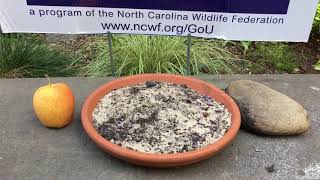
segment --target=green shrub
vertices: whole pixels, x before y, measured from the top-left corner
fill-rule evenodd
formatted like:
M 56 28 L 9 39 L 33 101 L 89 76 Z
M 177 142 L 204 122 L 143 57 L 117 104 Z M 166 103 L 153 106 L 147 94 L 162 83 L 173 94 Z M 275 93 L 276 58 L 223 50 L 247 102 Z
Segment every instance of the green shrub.
M 6 34 L 2 34 L 0 37 L 0 77 L 5 78 L 39 77 L 43 77 L 47 74 L 52 77 L 57 76 L 68 76 L 73 74 L 71 68 L 69 68 L 70 60 L 66 57 L 58 52 L 51 49 L 39 38 L 33 37 L 29 35 Z
M 183 37 L 155 36 L 127 36 L 119 35 L 113 37 L 113 55 L 117 76 L 145 73 L 163 73 L 186 74 L 186 51 L 187 47 L 186 42 L 187 38 Z M 232 54 L 227 51 L 225 45 L 222 41 L 193 38 L 193 44 L 191 50 L 191 73 L 195 75 L 202 73 L 202 72 L 215 74 L 222 73 L 231 73 L 237 69 L 236 66 L 235 59 Z M 106 37 L 95 36 L 92 41 L 82 47 L 84 53 L 85 52 L 86 56 L 91 56 L 93 60 L 84 68 L 81 75 L 90 76 L 107 76 L 111 74 L 108 48 L 106 43 L 107 41 Z
M 259 66 L 254 66 L 252 67 L 255 74 L 256 73 L 265 72 L 265 70 L 268 66 L 268 69 L 273 69 L 277 72 L 282 72 L 293 73 L 295 69 L 297 66 L 295 58 L 293 53 L 289 50 L 288 45 L 281 43 L 256 43 L 256 48 L 248 53 L 248 58 L 256 60 L 256 64 Z
M 319 34 L 320 32 L 320 2 L 317 7 L 317 9 L 315 17 L 313 26 L 313 30 L 318 32 Z

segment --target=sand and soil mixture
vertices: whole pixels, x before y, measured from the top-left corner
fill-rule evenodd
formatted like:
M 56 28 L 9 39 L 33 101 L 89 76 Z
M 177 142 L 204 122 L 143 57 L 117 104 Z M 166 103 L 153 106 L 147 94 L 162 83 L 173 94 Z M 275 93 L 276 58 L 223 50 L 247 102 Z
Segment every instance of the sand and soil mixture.
M 180 85 L 162 82 L 148 81 L 148 82 L 115 90 L 104 96 L 96 107 L 93 113 L 93 122 L 98 133 L 108 140 L 114 143 L 127 148 L 142 152 L 161 154 L 168 154 L 186 152 L 201 148 L 213 143 L 225 135 L 231 124 L 231 114 L 225 106 L 215 101 L 208 96 L 204 96 L 184 85 Z

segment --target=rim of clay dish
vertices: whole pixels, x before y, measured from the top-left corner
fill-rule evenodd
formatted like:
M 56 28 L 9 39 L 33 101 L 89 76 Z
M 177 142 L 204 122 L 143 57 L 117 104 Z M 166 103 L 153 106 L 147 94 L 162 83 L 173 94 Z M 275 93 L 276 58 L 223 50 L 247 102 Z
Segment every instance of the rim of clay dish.
M 140 74 L 142 75 L 137 75 L 120 78 L 109 82 L 100 87 L 91 93 L 87 98 L 82 108 L 81 117 L 84 129 L 88 135 L 100 148 L 114 156 L 126 161 L 139 165 L 155 167 L 168 167 L 188 165 L 208 158 L 220 151 L 235 138 L 239 130 L 241 121 L 240 112 L 238 107 L 231 97 L 221 90 L 213 85 L 204 81 L 196 79 L 191 77 L 167 74 Z M 232 116 L 231 121 L 231 126 L 227 133 L 220 139 L 216 142 L 205 147 L 193 151 L 174 154 L 154 154 L 135 151 L 114 144 L 102 137 L 95 129 L 92 122 L 92 113 L 94 109 L 99 102 L 101 98 L 112 90 L 148 81 L 148 80 L 152 80 L 180 84 L 185 84 L 189 87 L 197 91 L 201 94 L 210 96 L 227 107 Z

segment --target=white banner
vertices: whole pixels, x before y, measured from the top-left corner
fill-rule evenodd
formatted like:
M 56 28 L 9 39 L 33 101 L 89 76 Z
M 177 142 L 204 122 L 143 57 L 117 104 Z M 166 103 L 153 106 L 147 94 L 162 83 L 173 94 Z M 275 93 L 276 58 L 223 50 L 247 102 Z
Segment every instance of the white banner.
M 22 32 L 31 33 L 53 33 L 76 34 L 96 34 L 109 32 L 114 33 L 170 35 L 181 35 L 185 36 L 189 34 L 193 36 L 211 38 L 220 38 L 228 40 L 273 41 L 288 41 L 305 42 L 308 40 L 318 0 L 170 0 L 70 0 L 0 0 L 0 25 L 4 33 Z

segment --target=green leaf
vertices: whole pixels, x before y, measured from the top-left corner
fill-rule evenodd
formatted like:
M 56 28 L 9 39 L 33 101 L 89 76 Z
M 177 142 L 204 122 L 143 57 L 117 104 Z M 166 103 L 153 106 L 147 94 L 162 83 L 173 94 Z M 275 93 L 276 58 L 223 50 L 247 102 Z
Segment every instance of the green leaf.
M 320 71 L 320 60 L 313 66 L 315 70 Z
M 242 45 L 245 51 L 246 51 L 250 48 L 248 47 L 253 43 L 250 41 L 241 41 L 241 45 Z

